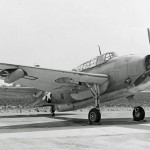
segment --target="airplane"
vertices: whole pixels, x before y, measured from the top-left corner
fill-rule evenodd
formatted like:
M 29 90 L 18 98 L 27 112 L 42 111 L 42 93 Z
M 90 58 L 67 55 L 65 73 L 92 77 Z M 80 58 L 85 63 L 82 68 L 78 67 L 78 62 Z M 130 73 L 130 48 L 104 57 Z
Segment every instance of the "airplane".
M 134 99 L 134 95 L 139 92 L 143 91 L 150 87 L 150 55 L 133 55 L 119 56 L 114 52 L 107 52 L 96 57 L 82 64 L 76 68 L 71 71 L 59 70 L 19 65 L 14 64 L 0 63 L 0 75 L 1 79 L 5 81 L 5 83 L 14 83 L 19 84 L 25 86 L 32 87 L 36 89 L 35 96 L 38 100 L 34 103 L 37 103 L 42 100 L 52 107 L 51 111 L 54 116 L 55 109 L 56 110 L 61 112 L 75 110 L 96 104 L 95 105 L 88 113 L 88 118 L 89 124 L 98 124 L 101 120 L 101 113 L 100 109 L 101 103 L 114 100 L 120 98 L 124 97 L 129 100 L 133 109 L 133 120 L 138 121 L 144 120 L 145 116 L 145 110 L 140 106 L 136 106 L 136 103 Z M 149 41 L 150 43 L 150 32 L 148 28 L 148 33 Z

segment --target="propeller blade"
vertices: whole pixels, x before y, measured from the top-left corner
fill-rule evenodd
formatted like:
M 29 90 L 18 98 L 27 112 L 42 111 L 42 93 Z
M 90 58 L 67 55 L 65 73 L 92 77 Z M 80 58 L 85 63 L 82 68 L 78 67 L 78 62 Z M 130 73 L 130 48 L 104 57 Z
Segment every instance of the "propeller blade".
M 150 32 L 149 28 L 147 28 L 148 35 L 149 45 L 150 43 Z
M 150 74 L 150 70 L 147 71 L 139 76 L 136 80 L 135 79 L 134 85 L 137 86 L 143 82 Z

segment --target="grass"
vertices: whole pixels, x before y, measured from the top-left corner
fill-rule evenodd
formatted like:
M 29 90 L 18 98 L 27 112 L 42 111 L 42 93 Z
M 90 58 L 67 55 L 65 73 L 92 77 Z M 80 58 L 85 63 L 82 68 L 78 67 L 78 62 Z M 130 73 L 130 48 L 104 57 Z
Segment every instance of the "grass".
M 31 108 L 30 105 L 36 100 L 31 96 L 30 95 L 22 96 L 18 95 L 14 96 L 3 94 L 1 94 L 0 97 L 0 112 L 1 114 L 8 113 L 44 113 L 49 113 L 49 107 Z M 114 111 L 132 110 L 131 106 L 127 99 L 126 98 L 122 98 L 122 99 L 112 101 L 104 103 L 101 105 L 101 109 L 103 110 Z M 150 110 L 150 92 L 145 92 L 147 93 L 139 93 L 135 95 L 135 100 L 137 105 L 139 106 L 143 106 L 146 110 Z M 87 108 L 88 110 L 92 107 L 88 107 L 90 108 Z M 78 110 L 80 111 L 84 111 L 84 109 L 82 110 Z

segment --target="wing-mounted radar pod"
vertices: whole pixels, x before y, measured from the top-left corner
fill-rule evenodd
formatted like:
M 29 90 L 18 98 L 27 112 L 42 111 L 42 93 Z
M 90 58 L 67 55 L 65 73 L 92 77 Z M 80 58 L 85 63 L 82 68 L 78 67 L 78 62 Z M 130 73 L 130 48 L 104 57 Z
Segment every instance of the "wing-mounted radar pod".
M 8 73 L 8 74 L 5 78 L 5 80 L 4 78 L 5 83 L 11 83 L 16 81 L 20 79 L 21 78 L 22 78 L 27 74 L 21 69 L 17 69 L 15 70 L 10 73 Z

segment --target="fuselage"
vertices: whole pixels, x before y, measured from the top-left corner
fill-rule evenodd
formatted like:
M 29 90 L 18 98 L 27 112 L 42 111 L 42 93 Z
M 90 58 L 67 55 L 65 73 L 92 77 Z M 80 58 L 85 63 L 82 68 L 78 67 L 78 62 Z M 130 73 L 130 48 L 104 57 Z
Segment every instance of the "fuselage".
M 125 55 L 127 56 L 115 57 L 114 57 L 103 63 L 98 64 L 92 67 L 87 68 L 81 71 L 99 74 L 105 74 L 109 76 L 109 82 L 103 85 L 100 85 L 101 98 L 101 102 L 104 102 L 130 95 L 133 94 L 129 92 L 128 89 L 132 88 L 135 81 L 138 77 L 139 76 L 146 71 L 146 58 L 148 62 L 149 60 L 149 56 L 143 55 Z M 54 103 L 57 104 L 64 104 L 79 103 L 83 101 L 88 101 L 89 106 L 93 101 L 93 97 L 91 91 L 86 88 L 79 91 L 81 92 L 71 91 L 69 90 L 68 92 L 64 91 L 57 91 L 54 93 L 55 99 Z M 130 83 L 125 82 L 129 79 Z

